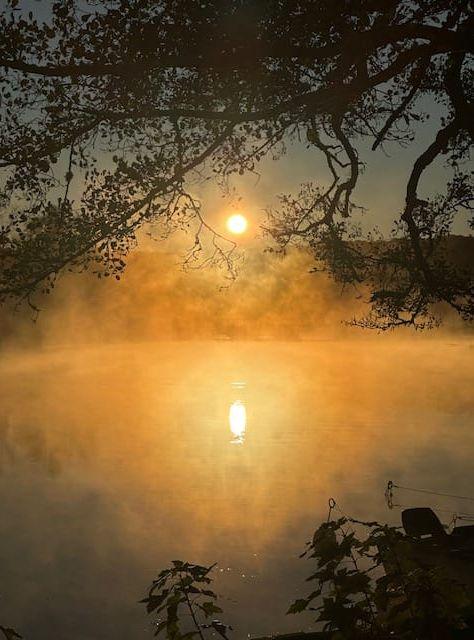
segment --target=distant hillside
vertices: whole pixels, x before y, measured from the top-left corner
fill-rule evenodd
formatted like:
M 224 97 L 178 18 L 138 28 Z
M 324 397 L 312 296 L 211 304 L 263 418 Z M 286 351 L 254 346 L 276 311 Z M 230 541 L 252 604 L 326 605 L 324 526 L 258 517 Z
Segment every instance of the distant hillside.
M 453 263 L 462 268 L 467 269 L 474 273 L 474 236 L 451 235 L 447 238 L 446 245 L 447 254 L 449 258 Z

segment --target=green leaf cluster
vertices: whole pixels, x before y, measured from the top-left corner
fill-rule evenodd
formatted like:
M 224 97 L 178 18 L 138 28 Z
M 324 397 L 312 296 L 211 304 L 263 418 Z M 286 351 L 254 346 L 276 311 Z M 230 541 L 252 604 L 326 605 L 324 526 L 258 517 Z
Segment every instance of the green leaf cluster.
M 226 640 L 228 632 L 232 628 L 213 616 L 223 611 L 216 603 L 217 595 L 209 586 L 212 581 L 210 574 L 215 565 L 207 567 L 178 560 L 174 560 L 169 568 L 162 570 L 152 584 L 148 592 L 148 596 L 140 601 L 146 605 L 147 613 L 157 615 L 155 637 L 162 633 L 170 640 L 192 640 L 195 636 L 204 640 L 206 630 L 217 634 Z
M 431 543 L 405 535 L 396 528 L 374 522 L 362 523 L 344 517 L 321 525 L 317 530 L 303 555 L 316 562 L 316 570 L 306 580 L 317 583 L 317 587 L 307 597 L 296 599 L 286 613 L 293 614 L 308 611 L 316 611 L 316 622 L 323 626 L 323 630 L 348 640 L 383 640 L 391 638 L 411 640 L 433 640 L 454 638 L 470 629 L 473 603 L 464 586 L 447 574 L 445 566 L 426 560 Z M 354 532 L 353 523 L 357 525 L 359 533 Z

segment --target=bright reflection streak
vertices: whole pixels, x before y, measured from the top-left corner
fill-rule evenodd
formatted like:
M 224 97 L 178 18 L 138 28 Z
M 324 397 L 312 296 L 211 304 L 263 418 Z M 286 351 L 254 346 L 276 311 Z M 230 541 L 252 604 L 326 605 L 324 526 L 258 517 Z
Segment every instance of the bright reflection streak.
M 234 440 L 231 442 L 237 443 L 241 443 L 244 441 L 247 421 L 246 406 L 239 400 L 232 403 L 229 409 L 229 424 L 231 432 L 234 436 Z

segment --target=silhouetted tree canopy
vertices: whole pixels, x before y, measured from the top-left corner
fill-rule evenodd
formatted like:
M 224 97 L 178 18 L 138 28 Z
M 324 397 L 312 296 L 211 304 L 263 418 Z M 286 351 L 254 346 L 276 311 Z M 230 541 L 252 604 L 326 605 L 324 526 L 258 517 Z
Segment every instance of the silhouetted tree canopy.
M 252 171 L 263 157 L 285 153 L 285 142 L 296 138 L 318 149 L 327 161 L 329 183 L 295 185 L 295 194 L 281 197 L 279 208 L 270 210 L 265 228 L 280 250 L 293 243 L 310 247 L 318 268 L 324 268 L 344 284 L 360 285 L 369 295 L 372 310 L 362 324 L 386 328 L 402 324 L 429 325 L 432 305 L 444 301 L 466 319 L 472 319 L 474 307 L 472 274 L 459 266 L 447 241 L 457 214 L 472 211 L 472 185 L 466 165 L 474 129 L 472 53 L 474 49 L 472 5 L 466 0 L 160 0 L 63 0 L 51 3 L 51 14 L 39 17 L 17 0 L 7 0 L 0 16 L 0 96 L 2 108 L 0 147 L 2 225 L 0 231 L 0 298 L 33 301 L 35 293 L 50 290 L 61 271 L 91 269 L 100 275 L 120 277 L 138 230 L 147 222 L 161 222 L 163 231 L 196 224 L 196 244 L 188 259 L 197 259 L 206 222 L 198 201 L 192 195 L 193 182 L 211 177 L 224 182 L 231 174 Z M 427 117 L 422 109 L 439 102 L 446 114 L 432 141 L 420 152 L 409 174 L 402 212 L 398 212 L 392 240 L 384 241 L 359 230 L 357 209 L 352 196 L 362 169 L 360 146 L 369 144 L 374 150 L 388 141 L 410 146 L 414 141 L 413 126 Z M 427 201 L 418 194 L 425 170 L 441 155 L 452 170 L 444 191 Z M 209 260 L 230 264 L 232 248 L 214 233 Z

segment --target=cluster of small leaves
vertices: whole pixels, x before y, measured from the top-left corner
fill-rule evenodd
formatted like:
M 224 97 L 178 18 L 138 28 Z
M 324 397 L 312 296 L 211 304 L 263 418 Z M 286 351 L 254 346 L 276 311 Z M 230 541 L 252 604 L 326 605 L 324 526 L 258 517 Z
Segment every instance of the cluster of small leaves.
M 13 628 L 0 625 L 0 632 L 4 637 L 7 640 L 15 640 L 19 639 L 21 640 L 22 636 L 16 632 Z
M 308 188 L 304 203 L 298 195 L 268 219 L 267 231 L 281 249 L 295 238 L 311 247 L 317 263 L 343 283 L 367 288 L 373 317 L 359 324 L 385 329 L 401 325 L 426 326 L 431 306 L 444 301 L 468 320 L 473 314 L 472 278 L 460 277 L 448 260 L 433 263 L 429 247 L 452 230 L 456 214 L 472 207 L 472 192 L 463 169 L 473 140 L 473 75 L 468 66 L 472 58 L 472 6 L 464 0 L 365 0 L 335 3 L 331 0 L 283 0 L 276 2 L 141 0 L 54 0 L 47 15 L 14 0 L 7 0 L 0 11 L 0 102 L 2 109 L 0 132 L 0 299 L 29 299 L 38 291 L 49 292 L 58 274 L 69 269 L 91 269 L 101 275 L 120 278 L 126 256 L 143 224 L 164 223 L 168 229 L 182 228 L 182 217 L 176 215 L 176 201 L 197 182 L 213 178 L 224 187 L 232 174 L 257 173 L 259 161 L 284 155 L 291 140 L 305 141 L 326 159 L 330 184 Z M 363 168 L 356 145 L 362 137 L 374 149 L 387 143 L 412 144 L 416 125 L 429 117 L 419 105 L 433 104 L 433 98 L 444 106 L 447 114 L 433 144 L 418 158 L 407 185 L 406 206 L 401 216 L 395 211 L 403 239 L 396 250 L 362 243 L 353 219 L 358 210 L 351 198 Z M 425 169 L 442 154 L 456 174 L 443 202 L 426 205 L 418 195 L 418 184 Z M 186 224 L 201 248 L 200 233 L 210 238 L 210 262 L 230 267 L 232 247 L 228 251 L 192 206 Z
M 175 560 L 170 567 L 161 571 L 150 587 L 147 597 L 141 601 L 146 605 L 147 612 L 158 617 L 156 622 L 155 637 L 162 633 L 169 640 L 190 640 L 195 637 L 204 640 L 206 632 L 216 633 L 226 640 L 231 627 L 213 616 L 222 613 L 222 609 L 216 604 L 217 596 L 209 587 L 212 581 L 210 574 L 215 565 L 208 567 Z
M 316 561 L 317 569 L 307 580 L 316 583 L 316 587 L 307 597 L 297 599 L 290 607 L 287 613 L 293 614 L 305 611 L 315 611 L 317 623 L 322 624 L 325 631 L 335 633 L 330 637 L 348 640 L 386 640 L 393 638 L 411 640 L 433 640 L 452 637 L 453 632 L 467 628 L 466 621 L 473 604 L 464 587 L 446 575 L 442 567 L 420 561 L 416 551 L 423 541 L 408 537 L 396 528 L 374 522 L 356 524 L 363 529 L 363 535 L 357 536 L 352 526 L 353 520 L 345 517 L 322 524 L 302 555 Z

